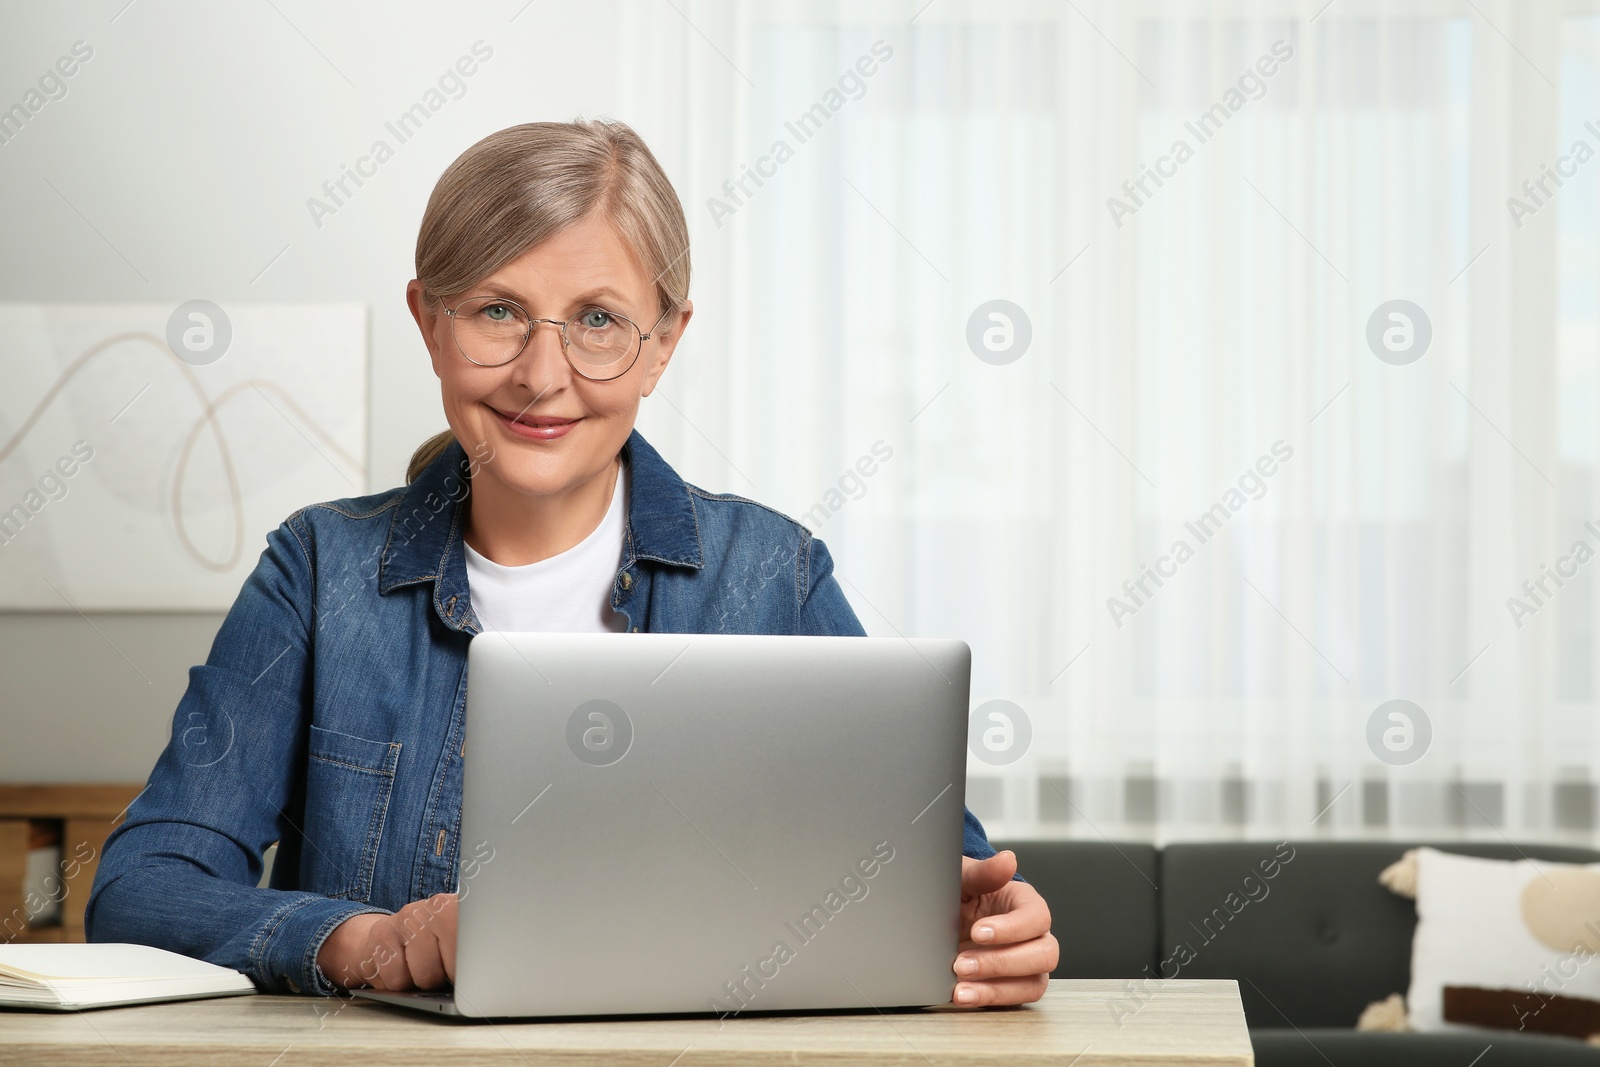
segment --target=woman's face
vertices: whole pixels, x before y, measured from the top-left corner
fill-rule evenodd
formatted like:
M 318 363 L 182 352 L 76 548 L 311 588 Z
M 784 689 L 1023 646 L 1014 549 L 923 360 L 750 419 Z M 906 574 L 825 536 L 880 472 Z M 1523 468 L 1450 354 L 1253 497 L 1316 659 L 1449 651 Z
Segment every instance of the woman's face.
M 597 382 L 578 375 L 564 357 L 559 326 L 536 322 L 526 348 L 510 363 L 495 367 L 476 366 L 458 351 L 442 306 L 430 310 L 421 300 L 421 282 L 411 281 L 406 296 L 428 346 L 450 428 L 469 456 L 492 457 L 478 469 L 475 479 L 487 476 L 526 496 L 556 496 L 607 471 L 633 427 L 641 398 L 652 393 L 692 313 L 692 305 L 664 322 L 644 345 L 631 369 L 611 381 Z M 661 315 L 652 278 L 606 219 L 593 214 L 551 237 L 461 295 L 443 301 L 453 307 L 464 297 L 495 294 L 515 300 L 533 317 L 564 321 L 591 303 L 629 318 L 646 333 Z M 519 431 L 513 421 L 543 427 L 539 436 Z

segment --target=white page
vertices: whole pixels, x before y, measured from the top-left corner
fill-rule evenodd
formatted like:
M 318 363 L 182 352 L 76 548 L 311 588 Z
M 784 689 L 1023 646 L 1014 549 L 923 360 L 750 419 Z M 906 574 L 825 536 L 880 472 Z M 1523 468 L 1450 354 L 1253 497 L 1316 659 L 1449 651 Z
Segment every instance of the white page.
M 238 971 L 149 946 L 118 943 L 60 943 L 56 944 L 20 944 L 0 945 L 0 974 L 41 982 L 90 979 L 125 980 L 188 978 L 215 978 L 240 975 Z

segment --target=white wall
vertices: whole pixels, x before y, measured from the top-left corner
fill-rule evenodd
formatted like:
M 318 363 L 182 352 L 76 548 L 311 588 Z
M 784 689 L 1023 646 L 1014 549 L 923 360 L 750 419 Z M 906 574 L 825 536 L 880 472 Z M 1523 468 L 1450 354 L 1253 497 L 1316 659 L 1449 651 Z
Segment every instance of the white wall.
M 108 0 L 96 3 L 7 5 L 0 15 L 0 109 L 14 105 L 81 40 L 93 54 L 0 150 L 0 302 L 178 303 L 199 297 L 218 302 L 361 302 L 371 309 L 370 491 L 399 484 L 412 448 L 445 425 L 426 355 L 404 302 L 418 223 L 431 187 L 445 166 L 479 137 L 517 122 L 613 114 L 615 79 L 597 77 L 559 42 L 581 43 L 623 17 L 618 3 L 563 4 L 517 0 L 480 4 L 259 2 L 235 3 Z M 221 616 L 66 614 L 0 614 L 0 781 L 143 780 L 163 744 L 190 665 L 203 661 Z M 332 215 L 314 222 L 306 201 L 387 133 L 383 124 L 414 104 L 480 39 L 493 53 L 444 106 Z M 12 357 L 0 351 L 0 384 Z

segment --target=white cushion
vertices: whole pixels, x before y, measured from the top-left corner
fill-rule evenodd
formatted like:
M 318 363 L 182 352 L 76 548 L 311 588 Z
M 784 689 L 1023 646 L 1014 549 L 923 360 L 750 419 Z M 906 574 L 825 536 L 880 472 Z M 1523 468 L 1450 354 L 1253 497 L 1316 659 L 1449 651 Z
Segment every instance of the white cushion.
M 1413 945 L 1411 987 L 1407 998 L 1413 1030 L 1467 1029 L 1442 1021 L 1444 985 L 1524 991 L 1600 1000 L 1600 908 L 1600 864 L 1580 866 L 1527 860 L 1499 861 L 1448 854 L 1429 848 L 1417 849 L 1417 925 Z M 1539 1004 L 1530 993 L 1529 1007 Z

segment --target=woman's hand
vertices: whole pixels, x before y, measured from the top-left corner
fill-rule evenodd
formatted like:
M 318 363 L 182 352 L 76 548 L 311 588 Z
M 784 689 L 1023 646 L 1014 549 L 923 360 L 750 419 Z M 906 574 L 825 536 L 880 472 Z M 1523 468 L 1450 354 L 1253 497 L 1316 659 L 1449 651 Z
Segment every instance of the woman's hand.
M 454 979 L 456 947 L 458 896 L 450 892 L 412 902 L 393 914 L 362 914 L 351 917 L 334 929 L 320 948 L 316 962 L 330 981 L 343 988 L 366 987 L 393 991 L 438 989 Z
M 953 967 L 960 979 L 952 997 L 956 1004 L 979 1006 L 1028 1003 L 1039 999 L 1047 989 L 1048 975 L 1058 962 L 1058 945 L 1050 930 L 1049 908 L 1033 886 L 1011 880 L 1016 871 L 1015 854 L 1007 850 L 983 861 L 962 857 L 961 928 L 966 934 Z M 366 986 L 386 990 L 437 989 L 454 980 L 458 899 L 455 894 L 439 894 L 407 905 L 393 915 L 355 915 L 333 930 L 318 953 L 318 965 L 332 982 L 347 988 Z
M 953 994 L 953 1003 L 966 1006 L 986 1006 L 1027 1003 L 1040 999 L 1046 990 L 1050 972 L 1057 966 L 1060 947 L 1050 931 L 1050 913 L 1044 898 L 1029 884 L 1011 880 L 1017 869 L 1016 855 L 1008 850 L 982 861 L 962 857 L 961 943 L 953 968 L 959 979 Z

